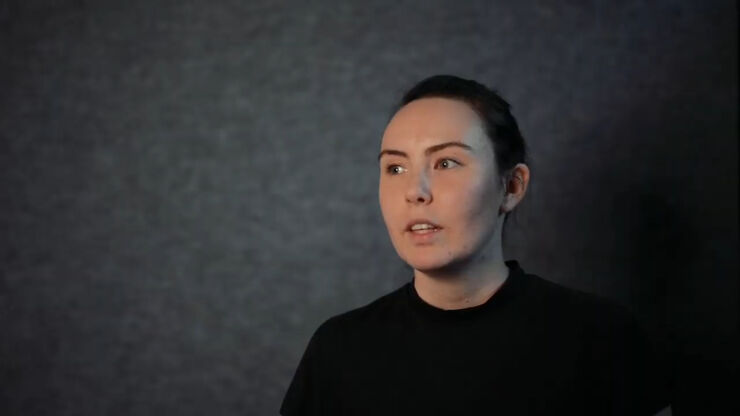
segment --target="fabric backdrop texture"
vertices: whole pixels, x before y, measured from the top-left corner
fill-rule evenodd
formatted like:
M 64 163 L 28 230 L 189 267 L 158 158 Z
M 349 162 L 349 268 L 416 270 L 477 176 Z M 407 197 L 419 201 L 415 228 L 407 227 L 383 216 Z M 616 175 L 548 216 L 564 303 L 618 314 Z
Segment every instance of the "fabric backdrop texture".
M 404 89 L 426 76 L 445 72 L 478 80 L 496 89 L 510 102 L 531 150 L 533 183 L 506 233 L 506 257 L 518 259 L 524 269 L 561 284 L 604 296 L 627 307 L 651 333 L 658 348 L 670 361 L 675 414 L 706 414 L 727 409 L 736 386 L 738 337 L 738 169 L 737 7 L 734 1 L 643 0 L 609 1 L 265 1 L 84 1 L 4 0 L 0 4 L 0 415 L 275 415 L 311 333 L 328 317 L 367 303 L 409 281 L 412 273 L 397 257 L 386 234 L 377 200 L 379 143 L 385 124 Z

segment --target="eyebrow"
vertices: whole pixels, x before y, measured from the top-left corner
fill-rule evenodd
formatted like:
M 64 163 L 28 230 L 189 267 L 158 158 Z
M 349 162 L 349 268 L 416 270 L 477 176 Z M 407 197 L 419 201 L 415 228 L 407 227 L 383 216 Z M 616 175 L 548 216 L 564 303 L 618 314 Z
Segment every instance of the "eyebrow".
M 425 155 L 429 155 L 449 147 L 459 147 L 465 149 L 469 151 L 472 150 L 472 147 L 466 144 L 459 142 L 447 142 L 431 146 L 424 151 Z M 383 155 L 395 155 L 408 158 L 408 154 L 402 151 L 391 149 L 385 149 L 380 152 L 378 156 L 379 161 Z

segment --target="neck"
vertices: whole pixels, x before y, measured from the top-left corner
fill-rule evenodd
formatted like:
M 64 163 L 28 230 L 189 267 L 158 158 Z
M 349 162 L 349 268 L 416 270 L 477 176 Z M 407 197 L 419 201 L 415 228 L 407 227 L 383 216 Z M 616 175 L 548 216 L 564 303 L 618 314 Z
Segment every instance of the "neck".
M 469 308 L 483 304 L 497 291 L 507 278 L 509 270 L 504 261 L 502 246 L 501 226 L 497 228 L 489 243 L 484 246 L 478 254 L 464 263 L 450 266 L 443 269 L 427 271 L 414 270 L 414 286 L 419 296 L 427 303 L 438 308 L 448 310 Z

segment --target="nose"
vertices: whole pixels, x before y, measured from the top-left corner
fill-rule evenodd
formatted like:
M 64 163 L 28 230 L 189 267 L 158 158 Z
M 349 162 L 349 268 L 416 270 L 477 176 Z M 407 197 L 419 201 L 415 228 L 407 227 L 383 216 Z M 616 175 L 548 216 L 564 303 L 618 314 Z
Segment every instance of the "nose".
M 426 172 L 420 172 L 416 174 L 410 174 L 407 176 L 408 180 L 406 194 L 406 201 L 412 204 L 429 204 L 432 200 L 432 196 L 429 178 Z

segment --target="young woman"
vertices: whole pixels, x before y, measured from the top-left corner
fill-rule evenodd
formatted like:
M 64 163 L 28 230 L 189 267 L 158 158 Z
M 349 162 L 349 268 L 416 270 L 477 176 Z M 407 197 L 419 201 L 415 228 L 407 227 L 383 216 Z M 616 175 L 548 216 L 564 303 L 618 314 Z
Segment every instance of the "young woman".
M 379 156 L 380 172 L 379 199 L 384 221 L 396 252 L 414 271 L 411 283 L 363 307 L 329 319 L 313 335 L 281 407 L 282 415 L 318 415 L 603 414 L 652 415 L 667 403 L 647 342 L 631 317 L 620 309 L 587 294 L 567 289 L 526 272 L 514 261 L 505 261 L 502 249 L 502 232 L 506 218 L 525 196 L 530 177 L 525 144 L 506 101 L 480 83 L 451 76 L 435 76 L 422 81 L 407 92 L 384 133 Z

